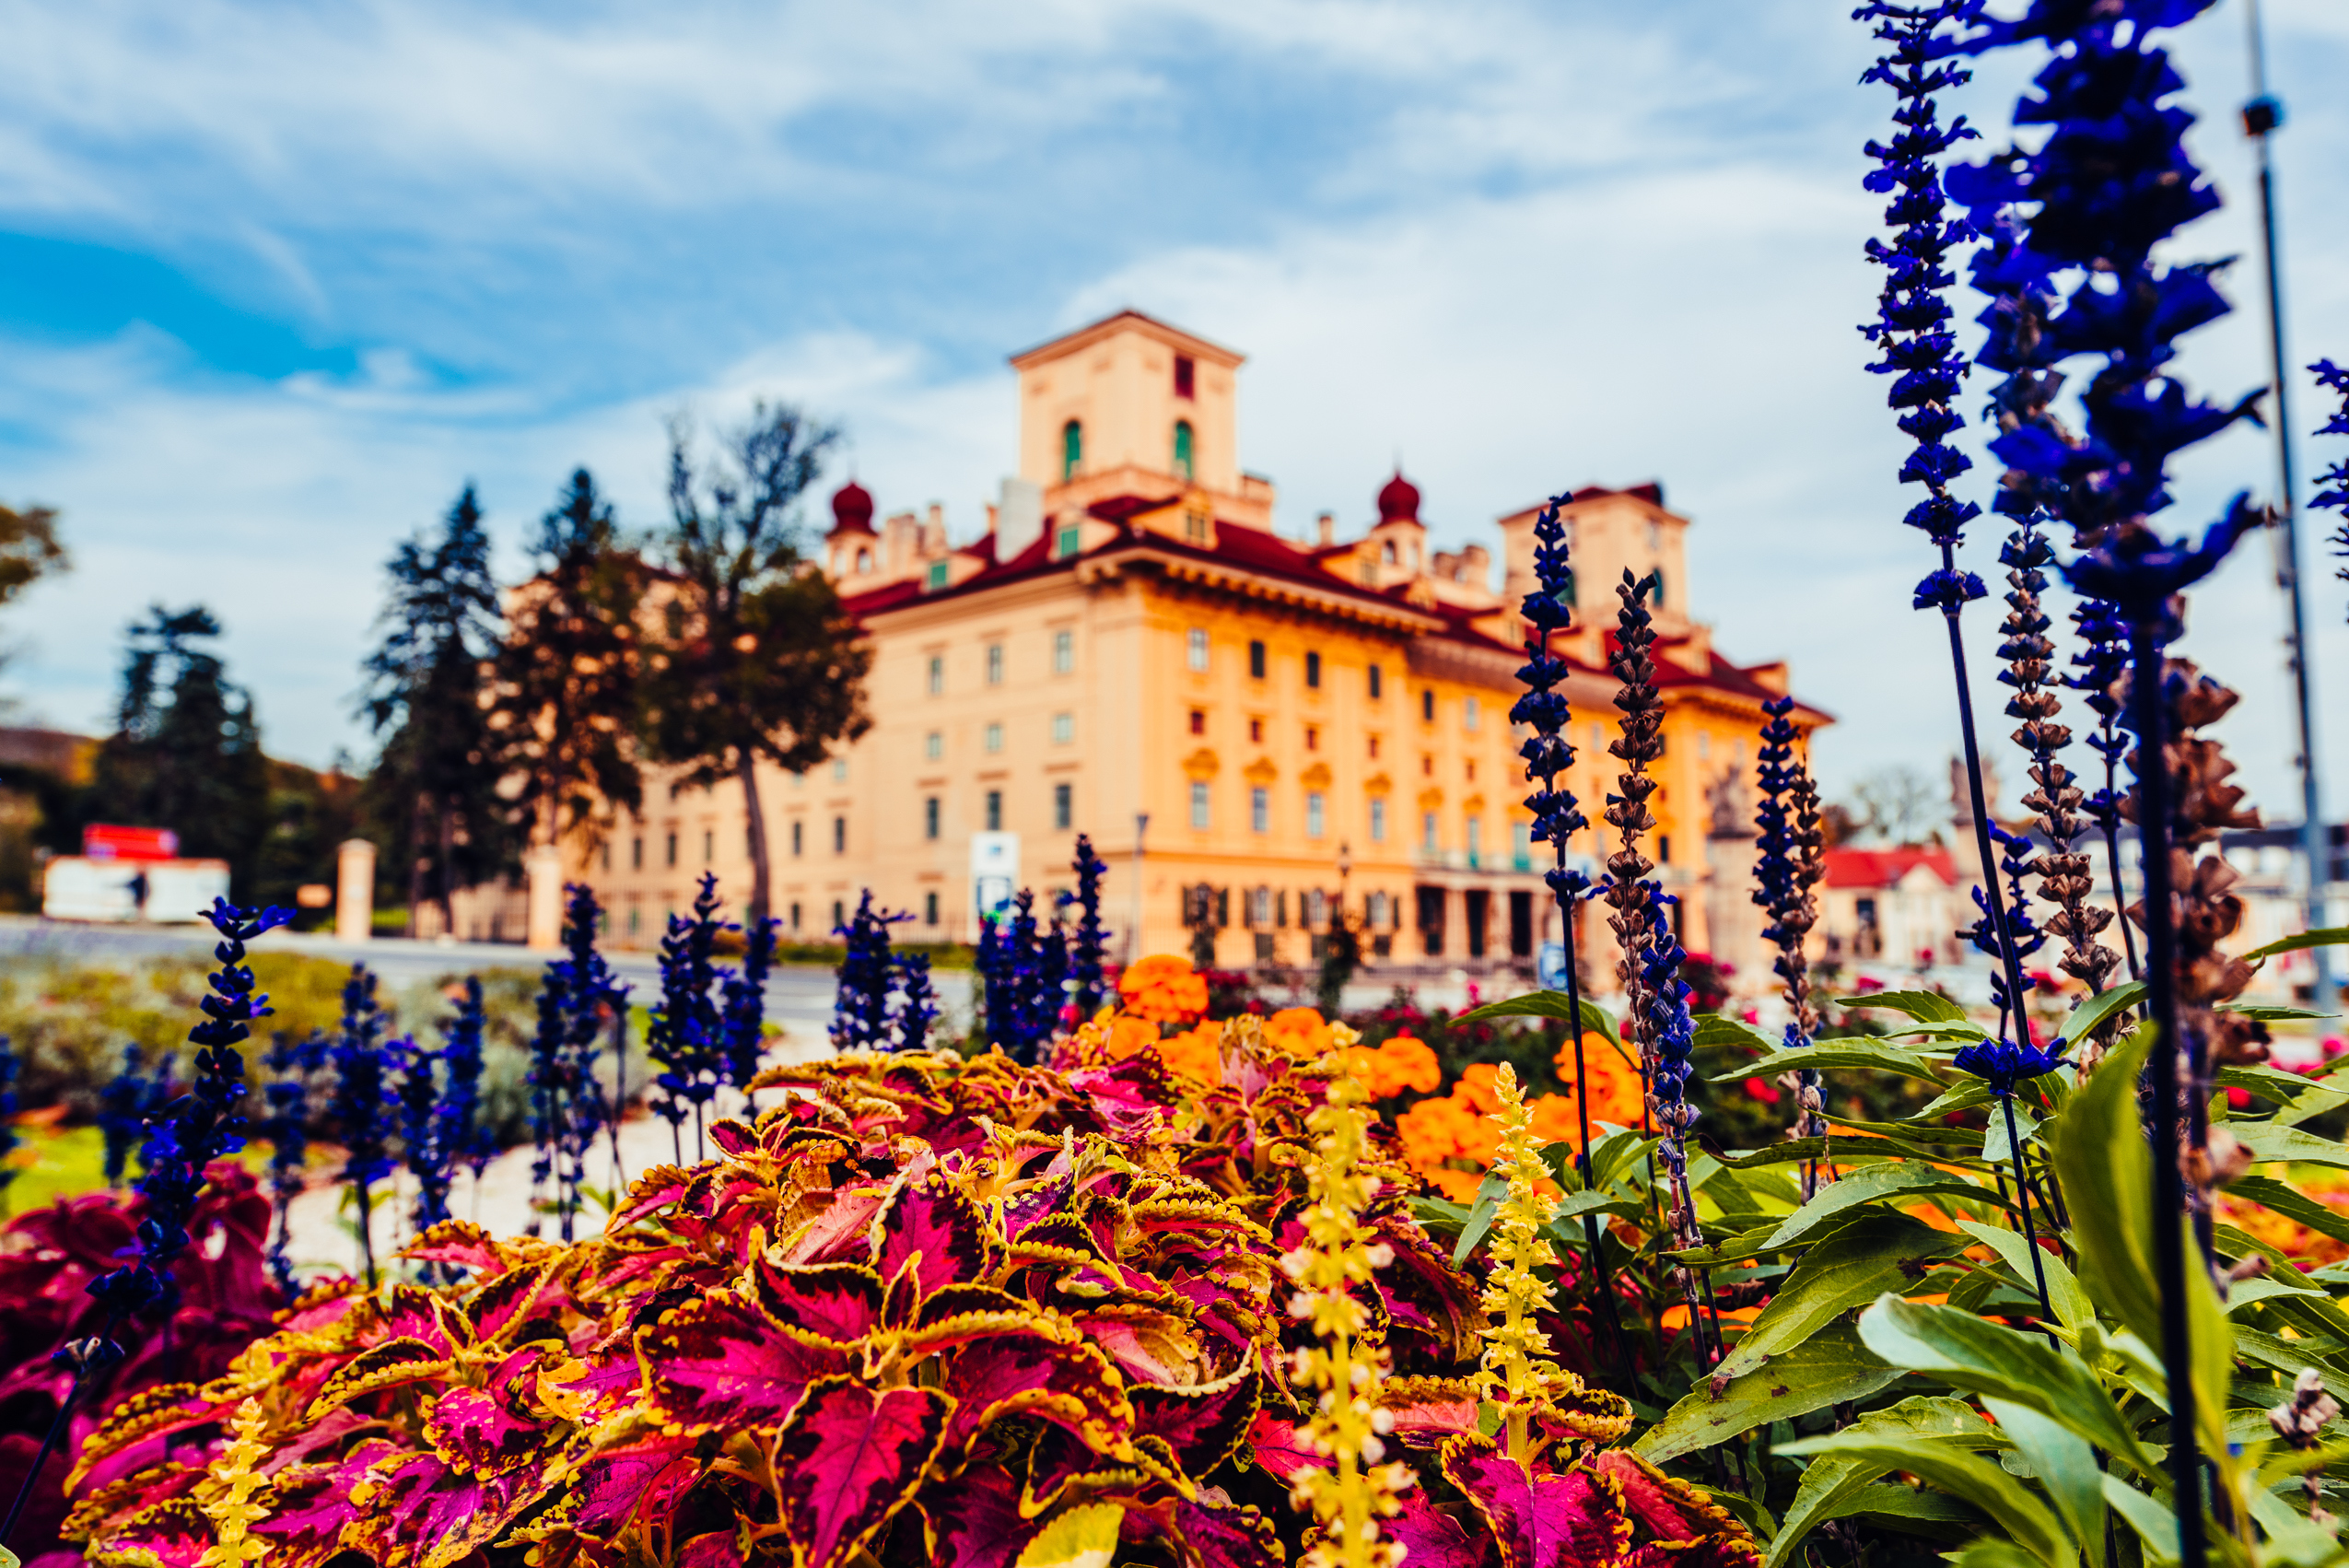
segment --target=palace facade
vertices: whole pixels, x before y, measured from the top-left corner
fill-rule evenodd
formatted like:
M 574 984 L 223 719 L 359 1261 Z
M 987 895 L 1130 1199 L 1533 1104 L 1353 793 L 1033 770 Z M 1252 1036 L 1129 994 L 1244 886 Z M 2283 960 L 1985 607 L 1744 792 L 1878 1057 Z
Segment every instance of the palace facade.
M 1069 888 L 1075 837 L 1084 831 L 1109 867 L 1104 906 L 1120 953 L 1188 950 L 1197 926 L 1210 925 L 1219 965 L 1308 964 L 1341 909 L 1367 931 L 1374 958 L 1478 968 L 1526 959 L 1556 932 L 1510 718 L 1523 651 L 1517 604 L 1532 582 L 1534 507 L 1500 520 L 1499 584 L 1487 545 L 1432 550 L 1418 489 L 1397 473 L 1375 491 L 1375 520 L 1352 530 L 1325 513 L 1307 540 L 1275 532 L 1273 484 L 1239 467 L 1236 398 L 1241 355 L 1128 310 L 1017 356 L 1020 461 L 976 542 L 951 543 L 937 508 L 876 519 L 874 498 L 854 481 L 835 494 L 823 565 L 871 639 L 871 731 L 817 770 L 761 778 L 772 843 L 775 912 L 803 939 L 825 936 L 870 887 L 878 904 L 913 914 L 902 938 L 972 942 L 977 928 L 974 847 L 1015 853 L 1010 870 L 1042 900 Z M 1652 845 L 1690 950 L 1755 961 L 1759 920 L 1748 900 L 1753 769 L 1763 701 L 1788 690 L 1783 664 L 1732 664 L 1686 603 L 1686 520 L 1649 485 L 1578 490 L 1565 508 L 1577 565 L 1578 629 L 1565 638 L 1578 757 L 1569 782 L 1595 823 L 1617 764 L 1606 752 L 1615 719 L 1603 641 L 1623 573 L 1654 574 L 1665 747 Z M 610 908 L 619 942 L 650 946 L 707 870 L 737 906 L 749 883 L 742 803 L 733 785 L 673 797 L 652 777 L 641 819 L 623 822 L 583 872 Z M 1593 871 L 1605 848 L 1585 830 L 1570 848 Z M 1826 716 L 1797 708 L 1806 733 Z

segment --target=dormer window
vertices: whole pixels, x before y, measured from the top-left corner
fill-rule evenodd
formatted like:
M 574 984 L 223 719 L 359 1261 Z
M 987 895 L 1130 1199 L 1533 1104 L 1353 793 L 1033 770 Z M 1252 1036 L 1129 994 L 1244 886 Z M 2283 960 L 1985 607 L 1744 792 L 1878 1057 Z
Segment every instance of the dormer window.
M 1056 532 L 1053 555 L 1056 559 L 1065 559 L 1079 554 L 1081 536 L 1080 525 L 1072 522 L 1059 526 Z
M 1193 427 L 1187 420 L 1175 422 L 1173 436 L 1173 464 L 1174 472 L 1186 482 L 1195 478 L 1195 439 Z
M 1082 431 L 1081 422 L 1071 418 L 1064 426 L 1062 431 L 1062 478 L 1064 482 L 1073 479 L 1081 466 L 1083 452 Z
M 1208 544 L 1210 516 L 1204 509 L 1191 509 L 1185 513 L 1185 542 L 1203 547 Z
M 926 586 L 930 591 L 938 591 L 949 586 L 950 564 L 946 559 L 939 559 L 929 564 L 927 570 Z
M 1174 393 L 1178 399 L 1190 400 L 1195 399 L 1196 373 L 1195 360 L 1190 357 L 1177 355 L 1174 360 Z

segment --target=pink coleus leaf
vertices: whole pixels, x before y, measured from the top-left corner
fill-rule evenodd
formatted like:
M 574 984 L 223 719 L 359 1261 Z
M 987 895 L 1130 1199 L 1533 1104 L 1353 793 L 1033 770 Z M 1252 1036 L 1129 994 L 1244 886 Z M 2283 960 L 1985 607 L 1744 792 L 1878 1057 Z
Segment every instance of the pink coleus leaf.
M 1260 1408 L 1262 1384 L 1252 1363 L 1209 1383 L 1179 1387 L 1136 1385 L 1129 1389 L 1137 1434 L 1163 1437 L 1171 1445 L 1187 1476 L 1200 1478 L 1221 1464 L 1246 1437 Z
M 882 1279 L 874 1270 L 858 1264 L 779 1265 L 763 1255 L 752 1262 L 751 1289 L 763 1310 L 777 1324 L 845 1345 L 860 1340 L 878 1323 L 882 1305 Z
M 358 1518 L 360 1510 L 353 1501 L 354 1489 L 369 1479 L 373 1465 L 397 1452 L 393 1445 L 381 1438 L 366 1438 L 334 1465 L 282 1473 L 274 1479 L 275 1498 L 267 1516 L 252 1526 L 252 1532 L 270 1542 L 270 1568 L 315 1568 L 340 1553 L 342 1532 Z
M 704 1463 L 694 1456 L 695 1441 L 686 1437 L 671 1437 L 605 1450 L 582 1464 L 568 1489 L 574 1504 L 570 1525 L 584 1532 L 611 1536 L 638 1517 L 663 1519 L 703 1475 Z
M 1442 1451 L 1442 1472 L 1473 1504 L 1498 1546 L 1502 1568 L 1595 1568 L 1612 1563 L 1629 1544 L 1631 1525 L 1622 1507 L 1619 1491 L 1611 1476 L 1577 1468 L 1558 1474 L 1537 1468 L 1531 1475 L 1490 1439 L 1471 1434 L 1451 1438 Z
M 646 1370 L 646 1405 L 674 1433 L 777 1428 L 789 1420 L 815 1379 L 846 1371 L 849 1357 L 839 1348 L 782 1329 L 732 1292 L 717 1292 L 676 1308 L 639 1336 L 639 1358 Z
M 1689 1540 L 1653 1542 L 1635 1548 L 1621 1562 L 1620 1568 L 1759 1568 L 1762 1555 L 1755 1541 L 1747 1535 L 1721 1533 Z
M 919 1294 L 926 1295 L 953 1282 L 984 1282 L 997 1262 L 998 1243 L 988 1222 L 969 1195 L 941 1177 L 905 1183 L 877 1222 L 872 1261 L 882 1280 L 893 1284 L 910 1269 Z
M 938 1568 L 1012 1568 L 1037 1526 L 1021 1515 L 1019 1489 L 1000 1465 L 972 1464 L 952 1483 L 924 1487 L 917 1502 L 925 1521 L 929 1562 Z
M 728 1530 L 706 1533 L 690 1538 L 678 1548 L 674 1555 L 675 1568 L 742 1568 L 745 1562 L 740 1546 L 738 1530 Z
M 1267 1411 L 1257 1414 L 1245 1439 L 1256 1464 L 1284 1482 L 1303 1469 L 1326 1468 L 1330 1461 L 1312 1445 L 1300 1426 Z
M 552 1259 L 510 1270 L 486 1282 L 467 1300 L 464 1310 L 475 1340 L 485 1343 L 497 1341 L 565 1301 L 567 1293 L 559 1279 L 555 1276 Z
M 780 1249 L 781 1262 L 808 1263 L 847 1259 L 864 1264 L 871 1260 L 871 1223 L 888 1198 L 890 1188 L 877 1181 L 836 1190 L 830 1205 L 789 1235 Z
M 1592 1465 L 1617 1482 L 1626 1509 L 1645 1533 L 1663 1542 L 1688 1542 L 1716 1534 L 1743 1535 L 1745 1527 L 1731 1515 L 1686 1483 L 1667 1476 L 1638 1456 L 1623 1450 L 1611 1450 L 1598 1454 Z
M 712 1122 L 706 1130 L 708 1141 L 725 1154 L 739 1157 L 760 1152 L 761 1146 L 753 1125 L 734 1117 L 724 1117 Z
M 452 1218 L 436 1224 L 399 1252 L 400 1257 L 412 1260 L 461 1267 L 471 1270 L 476 1280 L 485 1280 L 505 1271 L 505 1261 L 495 1246 L 491 1233 L 471 1221 Z
M 1172 1508 L 1172 1528 L 1167 1532 L 1184 1568 L 1280 1568 L 1285 1559 L 1272 1522 L 1255 1507 L 1209 1502 L 1215 1489 L 1206 1489 L 1198 1502 L 1176 1498 Z M 1410 1568 L 1420 1568 L 1420 1559 L 1412 1557 Z
M 1404 1545 L 1410 1568 L 1487 1568 L 1492 1558 L 1492 1540 L 1480 1527 L 1473 1532 L 1464 1527 L 1457 1518 L 1432 1505 L 1421 1490 L 1416 1488 L 1402 1495 L 1399 1514 L 1380 1523 L 1381 1538 Z
M 1464 1380 L 1410 1378 L 1388 1380 L 1380 1401 L 1393 1422 L 1394 1435 L 1408 1447 L 1432 1450 L 1452 1435 L 1478 1431 L 1478 1398 L 1474 1386 Z
M 151 1568 L 196 1568 L 215 1539 L 214 1526 L 191 1498 L 172 1497 L 138 1510 L 90 1541 L 89 1549 L 97 1561 Z
M 414 1454 L 388 1462 L 353 1492 L 363 1515 L 348 1543 L 374 1556 L 384 1568 L 446 1568 L 497 1540 L 514 1521 L 539 1503 L 550 1489 L 543 1458 L 494 1477 L 471 1476 L 451 1468 L 434 1454 Z
M 955 1401 L 934 1388 L 899 1387 L 881 1392 L 840 1377 L 812 1387 L 800 1417 L 777 1443 L 775 1468 L 781 1522 L 801 1568 L 836 1568 L 882 1530 L 919 1487 L 928 1467 L 942 1445 Z
M 1106 1453 L 1123 1453 L 1136 1416 L 1106 1359 L 1092 1346 L 1049 1335 L 1040 1328 L 1026 1332 L 992 1334 L 953 1352 L 941 1383 L 957 1404 L 948 1440 L 958 1447 L 978 1437 L 996 1419 L 1023 1412 L 1066 1428 L 1089 1448 Z
M 484 1476 L 495 1475 L 530 1462 L 537 1455 L 545 1435 L 537 1422 L 517 1416 L 503 1399 L 487 1391 L 460 1386 L 440 1395 L 425 1422 L 425 1436 L 440 1457 L 459 1470 Z

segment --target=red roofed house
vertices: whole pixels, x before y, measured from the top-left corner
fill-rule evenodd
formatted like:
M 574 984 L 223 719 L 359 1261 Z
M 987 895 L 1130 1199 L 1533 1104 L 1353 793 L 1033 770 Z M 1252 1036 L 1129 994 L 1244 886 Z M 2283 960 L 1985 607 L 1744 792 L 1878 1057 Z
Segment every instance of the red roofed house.
M 1140 952 L 1187 951 L 1192 923 L 1211 922 L 1219 964 L 1307 963 L 1340 909 L 1367 928 L 1376 955 L 1479 966 L 1526 956 L 1556 932 L 1510 716 L 1524 651 L 1517 605 L 1532 585 L 1533 509 L 1500 520 L 1502 583 L 1484 544 L 1432 551 L 1419 489 L 1397 473 L 1375 489 L 1376 519 L 1343 536 L 1330 513 L 1302 541 L 1274 532 L 1274 486 L 1238 466 L 1235 352 L 1128 310 L 1014 357 L 1020 412 L 1019 462 L 976 540 L 952 544 L 939 508 L 875 519 L 872 495 L 854 481 L 836 493 L 824 566 L 873 640 L 870 732 L 821 769 L 762 786 L 776 856 L 775 907 L 803 936 L 827 932 L 869 886 L 881 905 L 914 913 L 906 938 L 975 939 L 974 835 L 1017 834 L 1017 880 L 1042 894 L 1068 887 L 1074 835 L 1085 830 L 1110 868 L 1104 908 L 1122 953 L 1138 917 Z M 1609 787 L 1614 712 L 1600 626 L 1613 625 L 1620 572 L 1653 573 L 1665 743 L 1650 843 L 1693 951 L 1759 927 L 1745 895 L 1749 848 L 1731 822 L 1718 876 L 1713 802 L 1749 786 L 1762 701 L 1788 689 L 1783 664 L 1734 665 L 1688 612 L 1683 519 L 1653 485 L 1578 490 L 1564 509 L 1577 551 L 1579 628 L 1559 641 L 1575 665 L 1572 788 L 1595 821 Z M 707 868 L 736 899 L 748 885 L 741 804 L 728 789 L 672 800 L 652 779 L 643 822 L 621 825 L 610 864 L 581 868 L 615 911 L 615 936 L 649 944 Z M 1607 850 L 1586 828 L 1570 848 L 1593 868 Z M 1827 716 L 1797 708 L 1806 734 Z
M 1816 939 L 1824 941 L 1827 958 L 1875 962 L 1904 969 L 1924 963 L 1957 963 L 1963 946 L 1955 931 L 1973 920 L 1973 911 L 1966 906 L 1958 866 L 1948 849 L 1935 848 L 1831 848 L 1824 852 L 1824 872 Z

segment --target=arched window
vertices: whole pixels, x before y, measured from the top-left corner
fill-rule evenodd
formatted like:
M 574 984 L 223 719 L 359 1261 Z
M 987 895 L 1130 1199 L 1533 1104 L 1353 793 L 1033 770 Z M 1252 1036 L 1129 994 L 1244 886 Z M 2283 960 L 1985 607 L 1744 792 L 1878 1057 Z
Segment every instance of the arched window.
M 1062 465 L 1064 481 L 1072 479 L 1080 469 L 1082 459 L 1082 435 L 1081 425 L 1078 420 L 1070 419 L 1064 425 L 1062 432 Z
M 856 556 L 856 572 L 860 575 L 869 573 L 871 568 L 871 559 L 870 552 L 866 550 L 859 550 Z
M 1189 421 L 1177 421 L 1174 428 L 1173 462 L 1174 472 L 1187 481 L 1195 478 L 1195 439 L 1193 428 Z

